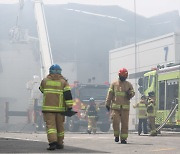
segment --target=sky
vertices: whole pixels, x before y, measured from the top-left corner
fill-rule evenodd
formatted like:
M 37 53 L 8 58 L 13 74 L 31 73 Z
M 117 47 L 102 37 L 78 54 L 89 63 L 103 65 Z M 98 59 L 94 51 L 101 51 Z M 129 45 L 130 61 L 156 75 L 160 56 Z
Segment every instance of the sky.
M 142 15 L 146 17 L 150 17 L 153 16 L 167 12 L 175 10 L 178 10 L 180 13 L 180 0 L 43 0 L 45 4 L 57 4 L 76 3 L 84 4 L 99 5 L 118 5 L 124 8 L 129 10 L 134 11 L 134 1 L 136 5 L 136 13 Z M 0 0 L 0 4 L 3 3 L 9 4 L 14 3 L 16 3 L 20 0 Z

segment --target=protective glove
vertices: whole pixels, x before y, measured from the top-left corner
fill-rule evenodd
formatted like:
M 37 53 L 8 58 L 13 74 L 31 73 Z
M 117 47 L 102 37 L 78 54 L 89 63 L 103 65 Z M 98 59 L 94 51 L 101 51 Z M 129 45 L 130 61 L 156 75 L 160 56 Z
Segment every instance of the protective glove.
M 41 91 L 42 94 L 43 92 L 39 86 L 39 90 Z
M 131 95 L 129 91 L 127 91 L 126 94 L 127 99 L 130 100 L 131 99 Z
M 106 105 L 106 110 L 107 108 L 108 112 L 110 111 L 110 107 Z

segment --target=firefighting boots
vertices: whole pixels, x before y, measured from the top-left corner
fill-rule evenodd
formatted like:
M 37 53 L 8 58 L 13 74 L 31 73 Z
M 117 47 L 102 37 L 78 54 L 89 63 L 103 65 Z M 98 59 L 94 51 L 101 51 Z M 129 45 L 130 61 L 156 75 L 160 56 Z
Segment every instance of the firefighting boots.
M 150 133 L 149 137 L 150 136 L 157 136 L 157 133 Z
M 119 142 L 119 137 L 115 137 L 115 142 Z
M 89 130 L 86 131 L 88 132 L 86 133 L 91 134 L 91 131 Z
M 127 141 L 123 139 L 121 140 L 121 144 L 127 144 Z
M 49 148 L 48 146 L 47 150 L 55 150 L 57 145 L 57 142 L 51 142 L 53 143 L 49 143 Z
M 64 145 L 62 144 L 57 144 L 56 147 L 56 149 L 63 149 L 64 147 Z
M 157 136 L 157 134 L 156 130 L 154 130 L 150 132 L 150 136 Z

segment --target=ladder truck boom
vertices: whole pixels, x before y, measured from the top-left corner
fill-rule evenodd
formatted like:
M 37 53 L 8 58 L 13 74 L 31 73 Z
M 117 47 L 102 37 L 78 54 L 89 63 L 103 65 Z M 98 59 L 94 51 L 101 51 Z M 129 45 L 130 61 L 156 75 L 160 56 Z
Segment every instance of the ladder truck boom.
M 36 20 L 38 36 L 39 40 L 39 46 L 41 62 L 41 78 L 45 77 L 49 72 L 49 68 L 53 63 L 53 61 L 51 49 L 49 38 L 46 22 L 46 20 L 44 10 L 43 4 L 42 0 L 34 0 L 34 11 Z

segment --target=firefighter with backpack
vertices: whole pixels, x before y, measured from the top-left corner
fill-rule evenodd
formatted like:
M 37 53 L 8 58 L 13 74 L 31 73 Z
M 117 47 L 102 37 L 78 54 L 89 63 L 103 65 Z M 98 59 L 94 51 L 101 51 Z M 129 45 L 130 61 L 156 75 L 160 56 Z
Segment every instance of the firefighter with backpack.
M 97 121 L 98 119 L 97 110 L 94 98 L 91 97 L 89 100 L 89 105 L 87 106 L 86 113 L 85 113 L 88 118 L 88 131 L 87 129 L 88 134 L 91 134 L 92 131 L 95 135 L 97 128 L 96 129 L 97 125 Z

